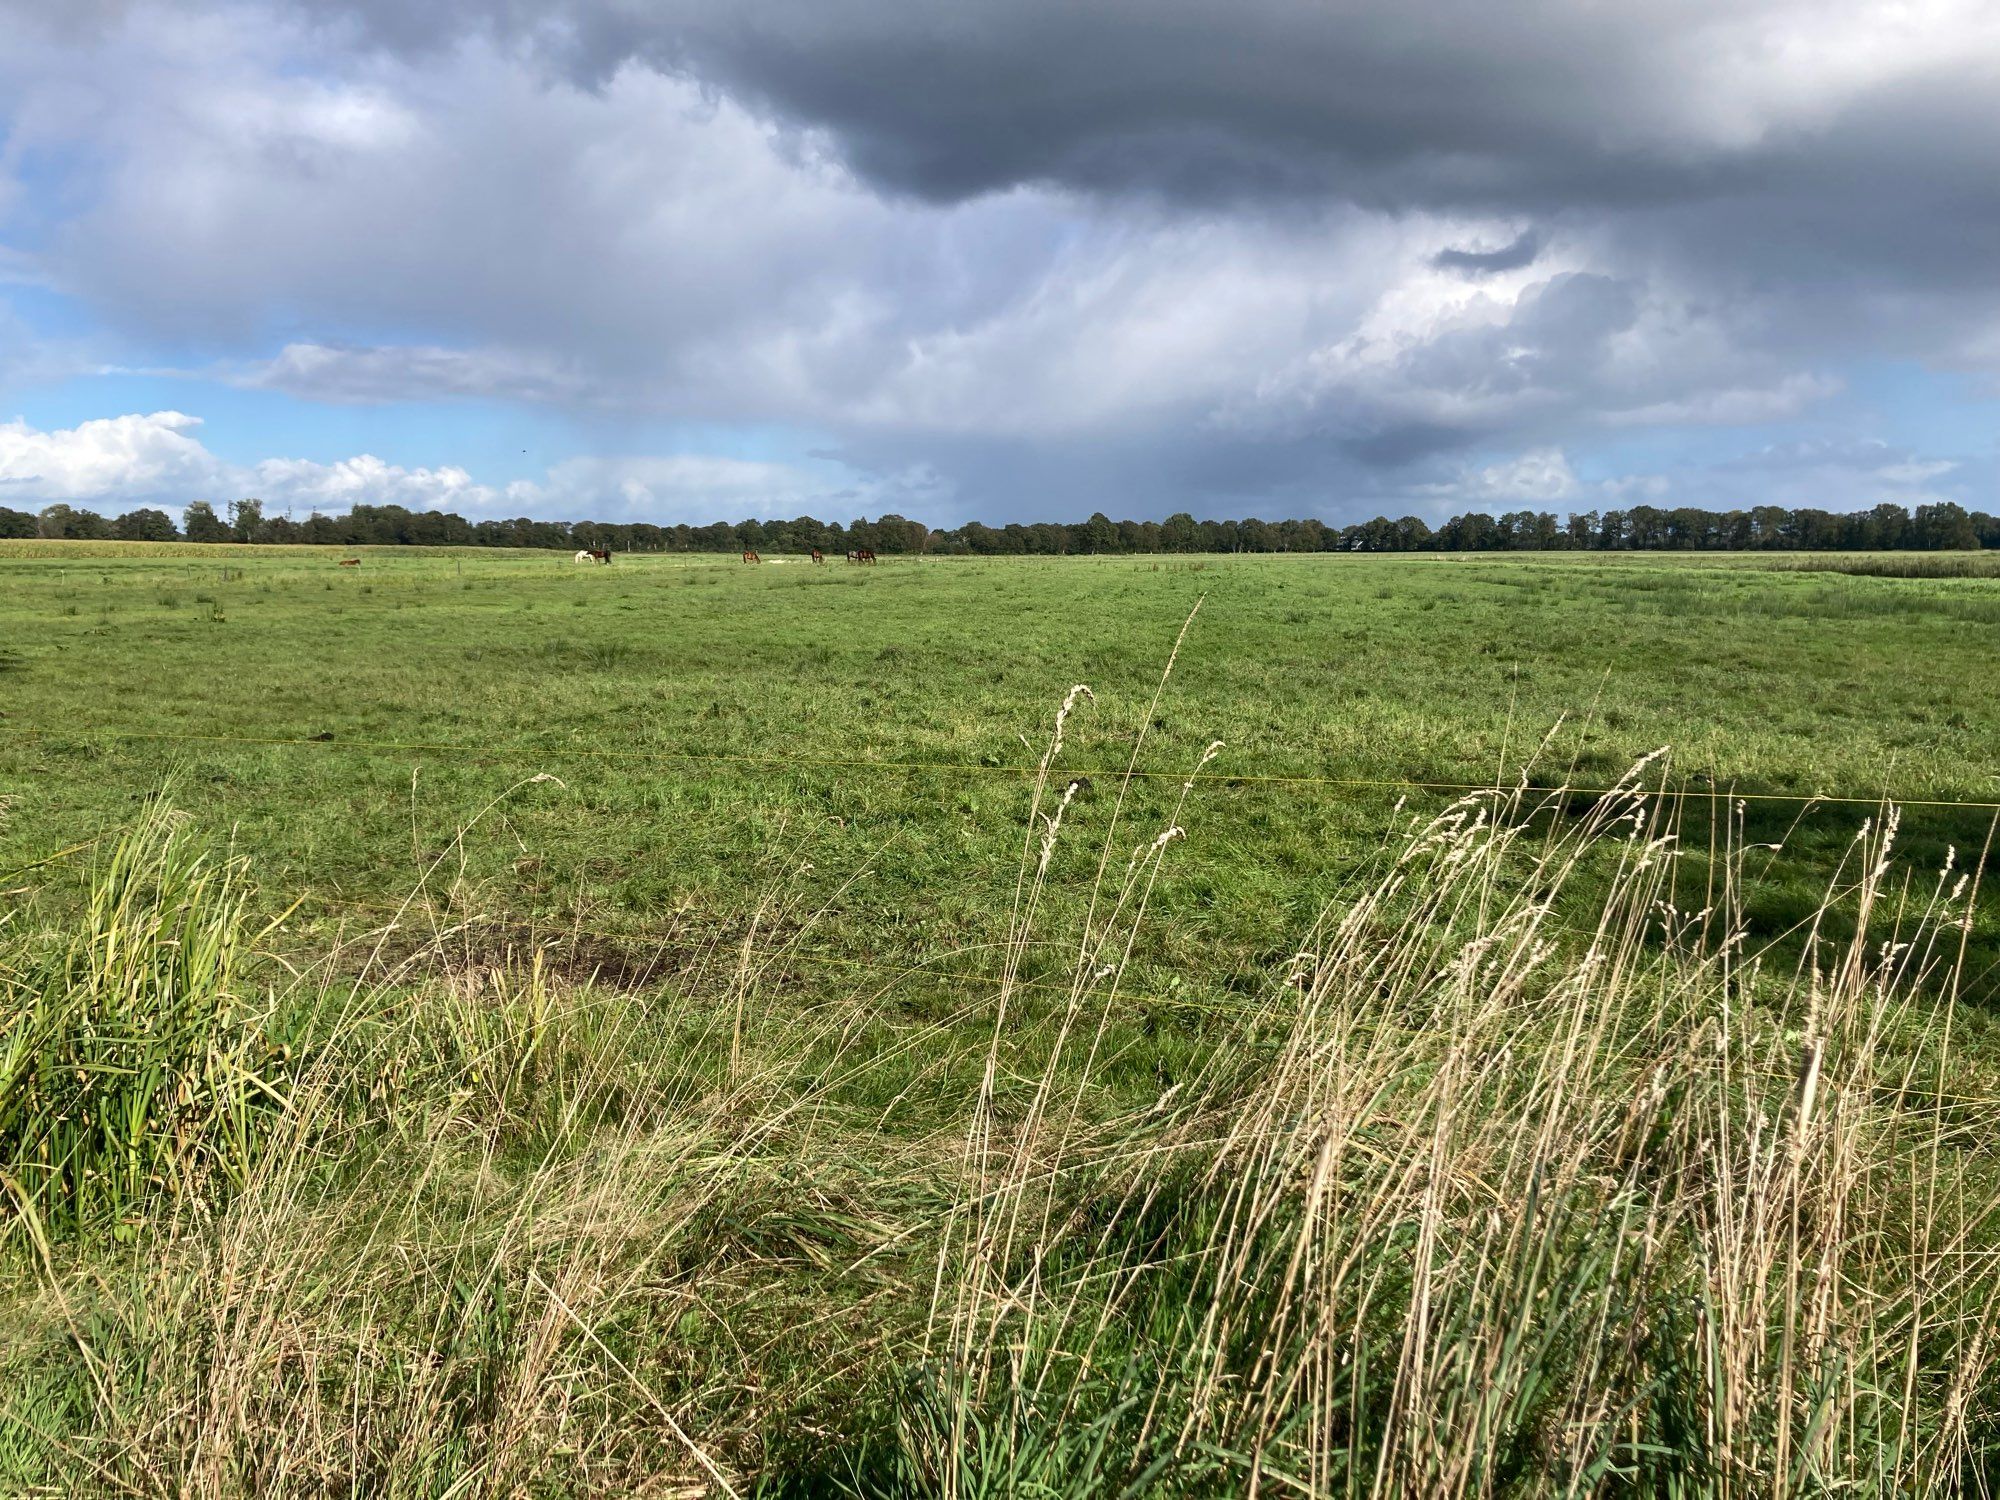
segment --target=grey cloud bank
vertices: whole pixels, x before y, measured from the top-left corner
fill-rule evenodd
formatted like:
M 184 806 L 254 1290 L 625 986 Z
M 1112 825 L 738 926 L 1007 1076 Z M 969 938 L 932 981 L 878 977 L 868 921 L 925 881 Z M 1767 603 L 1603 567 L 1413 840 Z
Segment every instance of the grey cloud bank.
M 973 0 L 945 9 L 863 0 L 633 0 L 100 4 L 57 12 L 2 0 L 0 267 L 91 310 L 94 351 L 148 364 L 162 347 L 202 377 L 331 404 L 480 401 L 624 419 L 791 427 L 841 457 L 856 495 L 892 493 L 944 521 L 1183 509 L 1322 513 L 1496 503 L 1515 477 L 1545 495 L 1614 464 L 1635 431 L 1684 439 L 1688 456 L 1590 482 L 1706 492 L 1726 473 L 1754 503 L 1772 471 L 1718 457 L 1732 429 L 1808 421 L 1851 388 L 1850 370 L 1893 360 L 1989 378 L 2000 369 L 2000 9 L 1959 1 L 1477 5 L 1453 0 L 1327 5 L 1258 0 Z M 1955 499 L 1990 472 L 1991 440 L 1970 431 L 1910 460 Z M 1858 505 L 1905 482 L 1852 458 L 1799 464 Z M 601 483 L 604 504 L 656 503 L 581 457 L 565 498 Z M 771 506 L 801 493 L 782 462 L 756 472 Z M 702 454 L 662 454 L 660 473 L 698 474 Z M 129 487 L 164 483 L 158 471 L 135 449 Z M 446 452 L 424 474 L 463 472 Z

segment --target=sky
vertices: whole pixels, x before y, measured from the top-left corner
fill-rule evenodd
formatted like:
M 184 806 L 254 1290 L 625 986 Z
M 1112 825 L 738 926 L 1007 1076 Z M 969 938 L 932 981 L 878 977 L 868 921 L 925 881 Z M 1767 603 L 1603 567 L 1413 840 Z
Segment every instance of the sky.
M 1113 516 L 1366 516 L 1661 506 L 2000 504 L 2000 5 L 1981 0 L 981 0 L 63 0 L 0 0 L 0 506 L 123 509 L 256 495 L 280 514 L 384 502 L 486 515 L 672 522 L 899 513 L 939 525 Z

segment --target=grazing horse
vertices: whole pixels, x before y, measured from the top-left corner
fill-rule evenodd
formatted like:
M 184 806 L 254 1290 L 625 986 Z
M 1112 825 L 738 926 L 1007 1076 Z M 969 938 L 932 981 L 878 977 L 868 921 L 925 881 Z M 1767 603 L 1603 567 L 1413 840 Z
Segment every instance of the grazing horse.
M 575 555 L 574 561 L 580 565 L 587 562 L 608 565 L 611 560 L 611 554 L 608 550 L 598 549 L 587 549 L 578 551 Z
M 343 568 L 352 567 L 359 567 L 362 561 L 356 557 L 339 561 L 338 566 Z
M 574 562 L 578 564 L 594 561 L 594 554 L 588 550 L 579 550 L 575 553 Z
M 753 550 L 747 549 L 742 552 L 742 561 L 747 564 L 757 563 L 761 563 L 761 559 L 757 552 Z
M 866 548 L 858 548 L 848 552 L 847 559 L 850 563 L 865 564 L 872 564 L 876 562 L 876 556 L 872 549 Z
M 815 547 L 810 550 L 810 559 L 813 564 L 824 564 L 826 560 L 824 555 L 820 549 Z

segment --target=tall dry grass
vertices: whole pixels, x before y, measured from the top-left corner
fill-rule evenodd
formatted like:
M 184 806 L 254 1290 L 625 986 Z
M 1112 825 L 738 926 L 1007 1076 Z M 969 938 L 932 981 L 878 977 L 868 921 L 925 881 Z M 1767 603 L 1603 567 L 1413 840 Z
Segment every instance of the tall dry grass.
M 289 970 L 266 958 L 259 1022 L 300 1036 L 294 1075 L 249 1152 L 225 1112 L 156 1114 L 138 1135 L 154 1153 L 240 1161 L 242 1170 L 193 1194 L 158 1183 L 122 1202 L 122 1217 L 8 1214 L 0 1273 L 0 1493 L 208 1496 L 734 1493 L 760 1445 L 752 1383 L 780 1358 L 803 1371 L 786 1389 L 792 1402 L 879 1352 L 870 1306 L 887 1282 L 842 1269 L 863 1258 L 892 1264 L 930 1166 L 847 1150 L 831 1096 L 864 1065 L 853 1044 L 861 997 L 776 1017 L 762 1012 L 757 978 L 785 946 L 701 952 L 627 991 L 556 977 L 535 945 L 490 947 L 478 917 L 445 919 L 415 904 L 387 925 L 355 933 L 316 967 Z M 143 1003 L 186 1017 L 189 1034 L 231 1037 L 253 940 L 238 871 L 204 884 L 181 875 L 212 869 L 164 810 L 140 823 L 96 875 L 77 938 L 21 930 L 23 954 L 118 951 L 124 972 L 166 975 L 191 962 L 214 982 L 119 986 L 119 1038 L 159 1031 Z M 70 978 L 7 992 L 7 1019 L 60 1015 L 33 1034 L 66 1047 L 100 1039 L 104 989 L 85 967 L 36 964 L 31 974 Z M 8 1138 L 7 1172 L 28 1181 L 47 1131 L 67 1123 L 40 1092 L 12 1090 L 7 1101 L 47 1130 Z M 766 918 L 803 936 L 813 917 L 795 890 L 774 892 Z M 865 1065 L 886 1066 L 907 1043 L 873 1044 Z M 102 920 L 105 909 L 143 914 L 122 926 Z
M 1216 1030 L 1193 1074 L 1141 1101 L 1114 1090 L 1125 972 L 1185 823 L 1192 782 L 1158 825 L 1133 825 L 1121 795 L 1094 821 L 1062 774 L 1062 727 L 1090 698 L 1067 702 L 1037 782 L 1003 958 L 991 991 L 945 1015 L 912 1019 L 879 990 L 791 997 L 768 981 L 785 967 L 747 937 L 626 987 L 562 979 L 534 949 L 484 950 L 467 909 L 412 944 L 407 917 L 299 975 L 269 1003 L 309 1041 L 257 1148 L 201 1195 L 154 1193 L 133 1245 L 92 1237 L 86 1218 L 14 1271 L 0 1331 L 0 1489 L 183 1496 L 702 1494 L 1367 1496 L 1990 1494 L 1996 1473 L 1994 1106 L 1955 999 L 1977 881 L 1954 867 L 1920 878 L 1897 865 L 1893 809 L 1861 828 L 1815 922 L 1783 946 L 1751 939 L 1744 899 L 1771 848 L 1683 851 L 1647 766 L 1589 802 L 1498 789 L 1398 825 L 1375 878 L 1325 914 L 1257 1000 Z M 1057 928 L 1042 897 L 1058 848 L 1092 839 L 1098 892 L 1080 929 Z M 1042 1004 L 1020 978 L 1029 952 L 1069 951 L 1070 989 Z M 134 974 L 171 973 L 172 922 L 136 927 Z M 805 937 L 815 914 L 791 891 L 759 919 Z
M 1917 552 L 1821 555 L 1793 554 L 1766 562 L 1765 566 L 1778 571 L 1827 572 L 1894 578 L 2000 578 L 2000 559 L 1989 553 L 1971 552 Z
M 1137 1117 L 1091 1123 L 1078 1109 L 1090 1072 L 1037 1092 L 1002 1164 L 972 1181 L 960 1211 L 976 1228 L 940 1261 L 932 1367 L 909 1399 L 895 1473 L 909 1493 L 1669 1494 L 1673 1495 L 1988 1494 L 1995 1482 L 1994 1263 L 2000 1183 L 1982 1121 L 2000 1101 L 1958 1096 L 1953 1009 L 1977 882 L 1949 867 L 1921 887 L 1894 867 L 1895 812 L 1864 825 L 1796 960 L 1752 944 L 1743 914 L 1752 851 L 1737 837 L 1689 892 L 1669 813 L 1632 778 L 1572 819 L 1563 796 L 1475 795 L 1413 826 L 1378 884 L 1329 914 L 1240 1036 L 1218 1049 L 1201 1084 Z M 1116 963 L 1094 969 L 1099 1010 L 1116 1004 Z M 1839 912 L 1855 935 L 1837 944 L 1820 935 Z M 1126 887 L 1144 888 L 1144 845 Z

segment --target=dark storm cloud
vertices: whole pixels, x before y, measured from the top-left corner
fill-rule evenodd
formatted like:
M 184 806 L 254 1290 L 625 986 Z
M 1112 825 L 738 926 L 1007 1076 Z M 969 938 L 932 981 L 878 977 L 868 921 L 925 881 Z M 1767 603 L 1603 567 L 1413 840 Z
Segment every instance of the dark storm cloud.
M 1508 245 L 1488 252 L 1450 247 L 1432 257 L 1432 265 L 1440 269 L 1454 270 L 1473 275 L 1489 275 L 1523 268 L 1533 263 L 1541 251 L 1541 236 L 1533 231 L 1524 232 Z
M 914 7 L 895 0 L 648 0 L 567 0 L 538 4 L 491 0 L 413 7 L 396 0 L 308 0 L 322 16 L 358 21 L 375 40 L 397 48 L 438 46 L 477 32 L 498 35 L 579 80 L 601 80 L 629 61 L 696 76 L 793 122 L 830 131 L 858 171 L 887 188 L 942 202 L 1038 181 L 1093 191 L 1144 190 L 1203 200 L 1336 192 L 1396 205 L 1646 200 L 1700 190 L 1731 171 L 1726 163 L 1660 148 L 1678 135 L 1683 107 L 1670 84 L 1671 59 L 1687 40 L 1643 8 L 1543 3 L 1528 10 L 1468 0 L 1346 6 L 1286 0 L 979 0 Z
M 1342 451 L 1368 470 L 1395 471 L 1423 459 L 1466 447 L 1475 440 L 1475 435 L 1463 428 L 1436 423 L 1411 422 L 1383 427 L 1347 441 L 1342 446 Z
M 855 171 L 884 191 L 942 203 L 1038 184 L 1090 195 L 1137 195 L 1197 209 L 1342 201 L 1384 210 L 1559 217 L 1645 236 L 1642 253 L 1801 279 L 2000 281 L 2000 205 L 1991 166 L 2000 149 L 1993 13 L 1971 0 L 1891 7 L 1836 0 L 1667 0 L 1638 6 L 1549 0 L 1503 6 L 1480 0 L 959 0 L 944 7 L 880 0 L 462 0 L 416 7 L 397 0 L 301 0 L 331 25 L 404 50 L 492 36 L 569 78 L 596 85 L 631 63 L 693 78 L 779 120 L 820 133 Z M 1438 263 L 1466 272 L 1508 270 L 1539 241 L 1520 241 L 1482 264 L 1479 251 L 1449 252 Z
M 1351 181 L 1402 199 L 1517 199 L 1549 192 L 1630 201 L 1744 182 L 1782 164 L 1789 108 L 1810 92 L 1786 72 L 1829 74 L 1852 65 L 1846 51 L 1815 55 L 1820 37 L 1851 35 L 1860 7 L 1773 0 L 1665 0 L 1653 5 L 1607 6 L 1560 0 L 1501 6 L 1482 0 L 1328 4 L 1315 0 L 969 0 L 945 7 L 876 0 L 464 0 L 413 7 L 400 0 L 305 0 L 320 15 L 357 20 L 377 40 L 400 47 L 444 44 L 480 31 L 510 39 L 579 79 L 602 79 L 628 60 L 695 74 L 801 122 L 831 129 L 870 176 L 925 196 L 948 199 L 1040 179 L 1088 187 L 1155 185 L 1229 194 L 1245 186 Z M 1952 59 L 1945 51 L 1924 66 L 1949 85 Z

